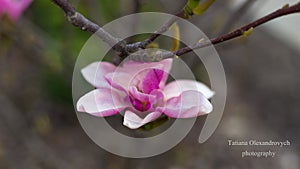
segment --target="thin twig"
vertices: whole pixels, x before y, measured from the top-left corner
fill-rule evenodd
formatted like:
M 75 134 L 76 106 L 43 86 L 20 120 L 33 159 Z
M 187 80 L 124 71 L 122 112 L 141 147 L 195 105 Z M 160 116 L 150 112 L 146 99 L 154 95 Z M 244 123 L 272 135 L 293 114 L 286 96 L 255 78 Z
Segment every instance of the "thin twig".
M 126 46 L 126 50 L 130 52 L 134 52 L 141 48 L 142 49 L 146 48 L 146 46 L 153 42 L 156 39 L 163 33 L 167 31 L 172 24 L 176 22 L 179 18 L 175 16 L 173 16 L 157 30 L 152 34 L 151 34 L 149 38 L 143 41 L 130 44 L 127 44 Z
M 143 41 L 130 44 L 127 44 L 126 46 L 126 50 L 130 52 L 134 52 L 141 48 L 142 49 L 147 48 L 145 47 L 154 41 L 162 34 L 168 30 L 175 22 L 179 20 L 179 18 L 183 18 L 187 19 L 189 17 L 185 14 L 184 7 L 182 10 L 173 16 L 166 22 L 157 30 L 152 34 L 151 34 L 149 38 Z
M 51 0 L 56 4 L 64 11 L 68 19 L 73 25 L 78 27 L 84 30 L 92 33 L 96 33 L 98 37 L 99 37 L 105 42 L 109 44 L 115 50 L 122 53 L 134 52 L 140 48 L 144 48 L 158 37 L 164 32 L 167 31 L 170 26 L 179 19 L 179 17 L 183 18 L 187 17 L 185 14 L 184 10 L 181 11 L 169 20 L 161 27 L 148 38 L 144 41 L 131 44 L 126 44 L 126 42 L 118 39 L 114 37 L 110 34 L 104 30 L 98 25 L 92 22 L 76 11 L 73 6 L 71 6 L 68 0 Z M 300 3 L 297 3 L 296 5 L 284 7 L 251 23 L 244 26 L 233 31 L 210 40 L 202 41 L 178 50 L 172 53 L 168 52 L 169 53 L 162 54 L 162 58 L 167 58 L 172 57 L 175 55 L 179 56 L 192 51 L 192 50 L 205 47 L 211 44 L 216 44 L 236 38 L 241 36 L 246 31 L 252 28 L 255 28 L 259 26 L 276 18 L 286 15 L 300 12 Z
M 185 19 L 189 19 L 190 18 L 195 14 L 194 11 L 190 11 L 187 9 L 190 9 L 191 10 L 187 3 L 184 7 L 183 9 L 173 16 L 166 22 L 157 30 L 152 34 L 151 34 L 149 38 L 143 41 L 130 44 L 127 44 L 125 50 L 129 52 L 134 52 L 141 48 L 144 49 L 151 43 L 157 39 L 161 34 L 165 32 L 177 21 L 181 18 Z M 205 11 L 213 4 L 214 0 L 211 1 L 209 0 L 202 3 L 202 12 L 201 14 Z M 200 13 L 197 14 L 200 15 Z
M 108 43 L 113 49 L 119 52 L 121 52 L 121 55 L 127 55 L 129 51 L 130 52 L 134 52 L 138 50 L 140 48 L 144 48 L 149 44 L 152 42 L 163 33 L 166 32 L 171 25 L 178 20 L 178 17 L 184 17 L 184 10 L 181 11 L 173 17 L 149 37 L 150 38 L 144 41 L 131 44 L 126 44 L 126 42 L 122 40 L 117 39 L 100 27 L 100 26 L 86 18 L 83 15 L 76 11 L 74 7 L 70 4 L 68 0 L 51 0 L 65 12 L 66 16 L 70 22 L 71 23 L 75 26 L 78 27 L 83 30 L 92 33 L 96 33 L 97 36 L 101 38 L 104 42 Z
M 300 2 L 296 4 L 295 5 L 282 7 L 282 8 L 275 11 L 257 20 L 246 25 L 226 34 L 224 34 L 218 37 L 209 40 L 198 42 L 194 44 L 180 49 L 172 53 L 167 52 L 169 53 L 162 54 L 162 58 L 167 58 L 174 57 L 174 55 L 175 55 L 179 56 L 200 48 L 206 47 L 212 44 L 218 44 L 235 38 L 239 37 L 243 35 L 245 31 L 247 31 L 252 28 L 255 28 L 263 24 L 279 17 L 295 13 L 299 13 L 300 11 Z
M 50 0 L 52 1 L 64 11 L 70 23 L 71 23 L 75 26 L 80 28 L 82 30 L 92 33 L 94 33 L 105 42 L 112 47 L 113 47 L 113 49 L 119 52 L 121 52 L 123 51 L 125 46 L 124 42 L 114 37 L 103 29 L 98 25 L 86 18 L 80 13 L 76 11 L 74 7 L 70 4 L 68 0 Z

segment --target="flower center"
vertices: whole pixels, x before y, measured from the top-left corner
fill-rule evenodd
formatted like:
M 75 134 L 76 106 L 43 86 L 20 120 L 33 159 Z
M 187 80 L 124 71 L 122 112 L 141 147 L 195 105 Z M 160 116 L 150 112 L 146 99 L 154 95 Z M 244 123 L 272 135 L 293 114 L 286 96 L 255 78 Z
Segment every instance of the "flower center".
M 141 111 L 146 111 L 146 109 L 148 110 L 149 108 L 147 109 L 147 103 L 148 102 L 142 102 L 142 108 L 143 110 Z
M 151 105 L 149 102 L 145 101 L 141 101 L 133 97 L 129 97 L 131 102 L 135 109 L 136 109 L 140 111 L 146 111 L 150 109 Z

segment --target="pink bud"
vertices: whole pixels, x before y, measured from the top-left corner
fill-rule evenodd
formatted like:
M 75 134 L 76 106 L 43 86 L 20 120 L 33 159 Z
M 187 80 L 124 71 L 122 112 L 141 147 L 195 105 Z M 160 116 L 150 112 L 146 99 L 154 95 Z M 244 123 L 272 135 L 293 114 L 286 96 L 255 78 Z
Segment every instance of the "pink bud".
M 25 9 L 29 6 L 32 1 L 33 0 L 0 0 L 0 16 L 7 14 L 10 19 L 15 22 L 16 21 L 19 19 Z

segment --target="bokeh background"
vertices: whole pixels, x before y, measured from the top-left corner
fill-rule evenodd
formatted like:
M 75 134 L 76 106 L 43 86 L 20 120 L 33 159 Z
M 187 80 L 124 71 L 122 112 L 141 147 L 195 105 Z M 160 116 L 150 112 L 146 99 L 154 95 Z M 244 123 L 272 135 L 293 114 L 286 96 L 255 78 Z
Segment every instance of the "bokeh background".
M 216 131 L 210 139 L 203 144 L 199 144 L 197 140 L 204 121 L 206 117 L 199 117 L 198 121 L 187 137 L 173 149 L 161 155 L 145 159 L 132 159 L 120 157 L 107 152 L 99 147 L 85 134 L 78 121 L 74 109 L 71 90 L 73 66 L 82 47 L 91 35 L 70 25 L 59 8 L 49 1 L 35 0 L 25 12 L 23 17 L 15 23 L 11 23 L 7 18 L 2 18 L 0 22 L 0 169 L 38 169 L 42 168 L 57 169 L 80 169 L 84 168 L 97 169 L 162 169 L 207 169 L 220 168 L 225 169 L 248 168 L 263 169 L 267 168 L 290 169 L 300 169 L 300 163 L 300 126 L 299 122 L 300 98 L 300 36 L 299 29 L 300 14 L 284 17 L 266 24 L 256 29 L 250 37 L 234 40 L 217 45 L 216 48 L 224 65 L 228 86 L 228 95 L 224 115 Z M 210 37 L 214 37 L 253 20 L 283 6 L 285 3 L 297 1 L 277 1 L 233 0 L 215 1 L 213 6 L 203 15 L 194 17 L 191 21 Z M 92 20 L 102 25 L 127 14 L 139 12 L 163 12 L 173 14 L 180 10 L 186 1 L 160 0 L 117 0 L 113 1 L 105 0 L 70 1 L 79 11 Z M 291 145 L 283 148 L 268 146 L 257 147 L 237 146 L 228 146 L 228 139 L 238 140 L 279 141 L 289 140 Z M 207 83 L 210 82 L 202 65 L 187 54 L 181 57 L 188 63 L 198 79 Z M 252 151 L 276 151 L 276 156 L 272 158 L 241 157 L 241 151 L 245 150 Z M 120 118 L 110 119 L 114 123 L 120 122 Z

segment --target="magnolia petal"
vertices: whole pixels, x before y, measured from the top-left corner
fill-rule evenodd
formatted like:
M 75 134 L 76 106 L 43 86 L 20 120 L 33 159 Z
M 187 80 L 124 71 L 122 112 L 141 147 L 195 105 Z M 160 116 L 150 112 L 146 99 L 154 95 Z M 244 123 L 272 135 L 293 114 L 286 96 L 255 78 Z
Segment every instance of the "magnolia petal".
M 168 74 L 170 73 L 172 65 L 173 59 L 171 58 L 168 59 L 165 59 L 158 62 L 144 62 L 130 61 L 132 60 L 128 61 L 127 61 L 123 64 L 123 68 L 131 72 L 132 71 L 143 69 L 147 69 L 155 67 L 157 65 L 162 64 L 165 72 Z M 135 67 L 135 69 L 132 69 L 132 67 Z
M 165 114 L 170 117 L 175 118 L 191 118 L 206 114 L 211 112 L 213 108 L 211 104 L 207 99 L 201 92 L 195 91 L 189 90 L 191 91 L 186 91 L 182 92 L 179 96 L 170 98 L 171 99 L 167 100 L 166 105 L 163 107 L 157 107 L 156 110 Z
M 190 90 L 192 90 L 200 92 L 207 98 L 209 99 L 210 98 L 216 93 L 213 91 L 208 87 L 204 84 L 196 81 L 190 80 L 176 80 L 166 85 L 163 91 L 167 100 L 173 97 L 179 96 L 182 92 Z
M 131 81 L 132 79 L 133 81 L 133 76 L 130 74 L 124 72 L 118 71 L 114 72 L 113 72 L 106 75 L 105 78 L 110 85 L 115 88 L 119 90 L 121 90 L 125 92 L 126 93 L 128 93 Z
M 111 72 L 106 75 L 105 74 L 105 78 L 111 86 L 119 90 L 123 90 L 124 92 L 128 93 L 130 86 L 135 86 L 139 88 L 139 90 L 143 90 L 145 89 L 147 91 L 141 91 L 145 93 L 149 93 L 152 91 L 151 90 L 164 87 L 166 81 L 168 77 L 168 73 L 170 72 L 172 64 L 172 59 L 165 59 L 165 60 L 158 62 L 143 62 L 129 61 L 125 62 L 121 67 L 116 68 L 114 72 Z M 157 86 L 158 82 L 150 84 L 151 78 L 157 78 L 156 81 L 159 81 L 159 86 L 158 84 Z M 145 88 L 142 86 L 145 85 Z M 143 81 L 148 81 L 146 82 Z
M 163 114 L 159 112 L 152 112 L 148 114 L 143 118 L 139 117 L 138 115 L 133 112 L 129 110 L 128 109 L 125 113 L 124 117 L 123 124 L 124 125 L 131 129 L 136 129 L 152 121 L 153 121 L 158 118 Z
M 127 93 L 129 89 L 130 86 L 135 86 L 137 87 L 145 93 L 150 93 L 152 90 L 164 87 L 166 81 L 172 65 L 172 59 L 166 59 L 160 62 L 144 62 L 128 61 L 126 62 L 121 66 L 115 69 L 115 71 L 107 74 L 105 78 L 111 86 L 119 90 L 123 90 Z M 153 83 L 153 79 L 157 80 L 155 81 L 157 82 Z
M 157 97 L 154 95 L 143 93 L 139 91 L 138 90 L 135 86 L 131 86 L 129 90 L 131 96 L 141 101 L 146 102 L 150 102 L 150 100 L 153 100 Z
M 142 88 L 144 93 L 151 93 L 153 90 L 161 88 L 160 87 L 160 83 L 163 77 L 163 75 L 166 73 L 162 70 L 156 69 L 151 69 L 146 75 L 143 80 Z
M 161 61 L 157 62 L 142 62 L 132 61 L 128 61 L 123 64 L 123 71 L 127 72 L 133 75 L 139 74 L 142 71 L 152 69 L 156 69 L 160 70 L 164 72 L 162 77 L 161 78 L 159 86 L 160 88 L 164 87 L 167 80 L 169 74 L 171 70 L 172 66 L 173 59 L 171 58 L 167 59 L 165 59 Z M 133 68 L 134 66 L 134 70 Z
M 95 62 L 87 66 L 81 70 L 83 76 L 89 83 L 98 88 L 103 87 L 107 87 L 109 86 L 107 82 L 104 77 L 107 74 L 114 71 L 116 68 L 114 65 L 108 62 Z
M 86 94 L 79 99 L 77 103 L 77 110 L 80 112 L 86 112 L 95 116 L 101 116 L 99 117 L 110 116 L 118 113 L 127 107 L 129 107 L 129 103 L 126 100 L 126 96 L 122 95 L 116 91 L 104 88 L 100 88 L 102 89 L 97 89 L 90 92 Z
M 155 106 L 159 105 L 163 105 L 164 103 L 164 96 L 163 92 L 159 89 L 158 90 L 154 90 L 149 94 L 154 96 L 156 97 L 150 97 L 150 103 L 153 105 L 157 105 Z

